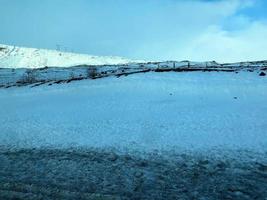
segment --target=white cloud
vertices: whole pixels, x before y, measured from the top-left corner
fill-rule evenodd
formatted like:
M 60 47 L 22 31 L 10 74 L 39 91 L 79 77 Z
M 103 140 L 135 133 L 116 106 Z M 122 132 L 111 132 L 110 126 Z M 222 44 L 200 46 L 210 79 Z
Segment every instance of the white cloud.
M 236 31 L 226 31 L 219 27 L 210 27 L 208 30 L 201 34 L 188 45 L 183 53 L 178 53 L 181 57 L 187 56 L 196 60 L 216 60 L 220 62 L 233 62 L 237 61 L 260 60 L 266 60 L 267 58 L 266 50 L 267 42 L 266 38 L 267 32 L 267 24 L 260 22 L 254 22 L 246 28 L 242 30 Z
M 263 21 L 254 21 L 248 16 L 237 14 L 241 9 L 253 6 L 255 1 L 226 0 L 226 1 L 205 2 L 199 1 L 179 1 L 176 5 L 176 7 L 172 7 L 172 12 L 176 11 L 177 24 L 182 24 L 180 28 L 175 27 L 171 31 L 176 32 L 171 37 L 158 39 L 155 41 L 148 44 L 145 40 L 145 45 L 140 49 L 138 49 L 138 54 L 148 55 L 149 56 L 156 59 L 158 58 L 163 60 L 168 59 L 182 60 L 187 59 L 199 61 L 214 60 L 221 62 L 226 62 L 254 60 L 262 60 L 267 59 L 266 49 L 267 43 L 266 37 L 267 33 L 267 24 Z M 186 20 L 187 24 L 183 24 Z

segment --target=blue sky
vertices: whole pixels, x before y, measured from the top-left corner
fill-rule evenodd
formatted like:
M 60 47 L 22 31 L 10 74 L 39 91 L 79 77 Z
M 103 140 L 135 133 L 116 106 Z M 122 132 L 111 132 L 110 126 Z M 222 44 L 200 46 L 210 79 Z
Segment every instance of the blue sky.
M 99 55 L 114 55 L 140 59 L 161 60 L 173 59 L 178 60 L 214 60 L 226 62 L 230 61 L 257 60 L 267 59 L 266 47 L 267 43 L 267 1 L 263 0 L 148 0 L 22 0 L 0 0 L 0 10 L 1 14 L 0 21 L 1 26 L 0 37 L 0 43 L 22 46 L 53 49 L 59 44 L 63 50 Z

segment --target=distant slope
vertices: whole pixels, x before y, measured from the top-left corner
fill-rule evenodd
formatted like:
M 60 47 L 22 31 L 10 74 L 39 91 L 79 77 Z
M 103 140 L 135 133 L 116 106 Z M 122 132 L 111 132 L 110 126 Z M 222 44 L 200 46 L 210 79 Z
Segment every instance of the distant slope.
M 54 50 L 18 47 L 5 45 L 0 44 L 0 68 L 31 68 L 50 67 L 54 66 L 59 67 L 66 67 L 78 65 L 89 65 L 122 64 L 137 62 L 137 61 L 119 57 L 109 56 L 95 56 L 83 54 L 70 53 L 66 52 L 62 52 Z

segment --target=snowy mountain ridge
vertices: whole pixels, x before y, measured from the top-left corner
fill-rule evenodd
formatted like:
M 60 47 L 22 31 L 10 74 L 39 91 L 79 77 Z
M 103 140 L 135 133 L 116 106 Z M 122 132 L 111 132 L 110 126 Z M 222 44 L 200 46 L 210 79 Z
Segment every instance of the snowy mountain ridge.
M 143 61 L 132 60 L 120 57 L 112 56 L 95 56 L 91 55 L 57 51 L 58 50 L 52 50 L 32 48 L 19 47 L 0 44 L 0 68 L 31 68 L 54 67 L 54 66 L 61 67 L 68 67 L 78 65 L 98 65 L 113 64 L 111 65 L 120 64 L 132 63 L 139 62 Z
M 198 62 L 194 62 L 186 60 L 182 61 L 165 61 L 151 62 L 143 60 L 134 60 L 116 56 L 97 56 L 67 52 L 53 50 L 33 48 L 21 47 L 0 44 L 0 68 L 31 68 L 31 69 L 47 67 L 70 67 L 84 65 L 93 65 L 97 66 L 110 65 L 128 65 L 156 63 L 176 63 L 176 66 L 185 66 L 187 65 L 191 67 L 195 66 L 198 67 L 207 67 L 211 66 L 224 67 L 238 66 L 242 67 L 255 66 L 267 67 L 267 60 L 261 61 L 251 61 L 231 63 L 217 63 L 216 61 Z

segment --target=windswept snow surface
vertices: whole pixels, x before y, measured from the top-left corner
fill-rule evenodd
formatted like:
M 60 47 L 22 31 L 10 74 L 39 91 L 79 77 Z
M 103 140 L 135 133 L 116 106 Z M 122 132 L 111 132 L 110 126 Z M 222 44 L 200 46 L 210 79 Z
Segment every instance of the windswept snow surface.
M 0 68 L 31 68 L 52 67 L 56 66 L 59 67 L 68 67 L 78 65 L 92 65 L 119 64 L 123 64 L 137 62 L 142 62 L 113 56 L 95 56 L 83 54 L 70 53 L 53 50 L 41 49 L 20 47 L 5 45 L 0 44 Z
M 112 77 L 94 80 L 84 80 L 67 84 L 47 86 L 43 85 L 35 88 L 25 87 L 19 88 L 15 87 L 0 90 L 0 146 L 13 147 L 50 147 L 54 148 L 85 147 L 131 149 L 142 151 L 164 150 L 169 151 L 196 151 L 209 151 L 218 149 L 231 150 L 243 150 L 266 153 L 267 147 L 267 79 L 251 72 L 229 73 L 223 72 L 157 73 L 152 72 L 144 74 L 137 74 L 121 78 Z

